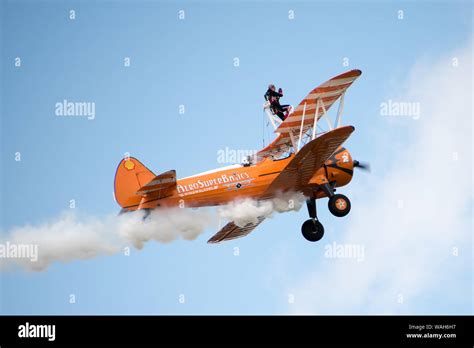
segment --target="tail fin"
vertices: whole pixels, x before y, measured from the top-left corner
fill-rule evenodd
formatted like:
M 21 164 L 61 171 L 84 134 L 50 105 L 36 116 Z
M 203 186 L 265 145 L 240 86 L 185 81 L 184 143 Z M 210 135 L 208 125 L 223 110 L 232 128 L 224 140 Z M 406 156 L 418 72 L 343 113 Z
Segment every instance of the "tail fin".
M 155 174 L 143 165 L 138 159 L 131 157 L 126 157 L 119 164 L 116 171 L 114 189 L 116 202 L 123 208 L 126 208 L 139 205 L 142 195 L 137 195 L 136 192 L 140 190 L 140 188 L 152 180 L 155 176 Z

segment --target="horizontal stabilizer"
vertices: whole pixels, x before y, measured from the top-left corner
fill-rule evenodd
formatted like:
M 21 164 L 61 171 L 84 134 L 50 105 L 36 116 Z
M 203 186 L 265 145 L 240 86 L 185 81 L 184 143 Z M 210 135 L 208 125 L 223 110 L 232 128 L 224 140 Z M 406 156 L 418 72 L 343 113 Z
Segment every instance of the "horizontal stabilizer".
M 136 193 L 138 195 L 148 195 L 150 194 L 159 195 L 160 192 L 164 192 L 166 190 L 171 189 L 176 187 L 176 170 L 171 170 L 166 172 L 165 172 L 156 176 L 151 180 L 139 189 Z

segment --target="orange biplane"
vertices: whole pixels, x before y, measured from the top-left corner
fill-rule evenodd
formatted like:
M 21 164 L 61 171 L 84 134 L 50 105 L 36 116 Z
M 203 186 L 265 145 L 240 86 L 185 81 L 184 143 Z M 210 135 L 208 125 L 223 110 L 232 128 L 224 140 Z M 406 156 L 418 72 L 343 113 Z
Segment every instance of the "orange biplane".
M 354 167 L 366 168 L 366 166 L 352 159 L 349 151 L 341 146 L 348 138 L 354 130 L 354 126 L 340 126 L 344 103 L 344 95 L 349 86 L 361 75 L 361 70 L 351 70 L 329 80 L 311 91 L 283 122 L 274 115 L 267 103 L 263 106 L 277 134 L 276 139 L 243 164 L 238 164 L 213 170 L 177 180 L 176 172 L 172 170 L 156 175 L 135 158 L 129 157 L 123 159 L 118 166 L 115 178 L 115 197 L 123 212 L 143 209 L 148 211 L 161 207 L 188 207 L 193 208 L 226 204 L 237 199 L 251 198 L 260 201 L 274 198 L 277 194 L 285 192 L 300 192 L 305 195 L 310 219 L 302 224 L 302 235 L 309 241 L 318 241 L 323 237 L 324 229 L 317 217 L 316 208 L 316 199 L 329 197 L 328 206 L 331 213 L 341 218 L 349 213 L 351 206 L 349 199 L 345 195 L 335 193 L 336 189 L 351 182 Z M 231 221 L 207 242 L 216 243 L 241 237 L 250 233 L 263 221 L 263 217 L 256 222 L 240 227 Z M 337 100 L 341 100 L 334 124 L 330 122 L 327 111 Z M 320 121 L 322 117 L 326 119 L 327 131 L 321 128 Z

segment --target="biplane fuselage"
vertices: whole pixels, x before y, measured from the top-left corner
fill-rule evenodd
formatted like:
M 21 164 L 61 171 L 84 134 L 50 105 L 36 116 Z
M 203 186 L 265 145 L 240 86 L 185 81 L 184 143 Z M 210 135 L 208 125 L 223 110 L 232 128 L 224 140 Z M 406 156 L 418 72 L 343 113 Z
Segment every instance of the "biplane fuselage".
M 192 208 L 221 205 L 234 201 L 250 198 L 258 201 L 267 200 L 286 192 L 300 192 L 305 196 L 310 218 L 302 226 L 302 233 L 306 239 L 313 242 L 321 239 L 324 233 L 324 228 L 317 218 L 316 199 L 329 196 L 328 207 L 333 216 L 343 217 L 349 213 L 351 206 L 349 199 L 341 194 L 335 194 L 336 187 L 340 187 L 349 183 L 352 177 L 354 167 L 363 167 L 360 162 L 352 160 L 351 154 L 341 145 L 347 140 L 354 130 L 353 126 L 341 126 L 341 120 L 344 96 L 347 89 L 361 74 L 361 70 L 352 70 L 335 77 L 313 89 L 282 122 L 271 111 L 272 107 L 266 103 L 264 107 L 277 135 L 270 144 L 258 152 L 256 158 L 245 165 L 234 165 L 180 179 L 176 178 L 176 172 L 172 170 L 156 175 L 135 158 L 127 157 L 120 162 L 115 175 L 115 197 L 123 212 L 139 210 L 151 211 L 156 208 Z M 255 220 L 239 227 L 232 220 L 207 242 L 215 243 L 245 236 L 258 226 L 266 217 L 260 216 Z M 340 101 L 337 115 L 333 127 L 326 112 L 336 101 Z M 321 128 L 319 122 L 324 117 L 328 126 L 328 131 L 316 132 Z
M 240 199 L 250 198 L 258 200 L 270 199 L 280 192 L 293 191 L 300 191 L 307 196 L 311 195 L 315 187 L 323 183 L 330 182 L 335 183 L 335 187 L 340 187 L 349 183 L 352 177 L 353 167 L 352 157 L 347 149 L 341 147 L 322 167 L 316 170 L 308 184 L 298 188 L 290 186 L 271 189 L 271 185 L 278 176 L 293 158 L 294 153 L 283 159 L 274 160 L 267 158 L 255 165 L 237 165 L 226 167 L 180 179 L 177 180 L 176 186 L 171 189 L 158 192 L 159 193 L 149 192 L 145 198 L 135 199 L 129 196 L 127 201 L 121 202 L 124 209 L 128 210 L 147 209 L 153 209 L 159 207 L 201 207 L 221 205 Z M 143 166 L 136 158 L 127 158 L 120 163 L 127 172 L 127 166 L 132 167 L 130 161 L 134 164 L 131 170 Z M 321 198 L 327 195 L 322 191 L 317 191 L 316 198 Z

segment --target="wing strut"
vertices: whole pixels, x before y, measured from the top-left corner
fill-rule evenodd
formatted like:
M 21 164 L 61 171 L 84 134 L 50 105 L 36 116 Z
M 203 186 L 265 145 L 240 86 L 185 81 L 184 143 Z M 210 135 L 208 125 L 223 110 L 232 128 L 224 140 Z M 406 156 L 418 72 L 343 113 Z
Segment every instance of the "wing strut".
M 324 102 L 320 102 L 320 100 L 321 99 L 318 99 L 318 103 L 319 101 L 321 105 L 323 112 L 323 116 L 326 120 L 328 125 L 328 129 L 331 130 L 334 128 L 332 126 L 330 120 L 327 114 L 327 111 L 324 105 Z
M 316 135 L 316 129 L 318 118 L 317 116 L 319 111 L 320 99 L 318 99 L 315 110 L 314 121 L 312 133 L 312 140 L 314 140 Z
M 345 91 L 341 96 L 340 98 L 338 110 L 337 115 L 337 119 L 336 117 L 334 128 L 336 128 L 340 126 L 341 122 L 342 114 L 344 107 L 344 101 Z
M 302 119 L 300 127 L 300 132 L 298 142 L 298 146 L 297 150 L 299 151 L 300 150 L 300 146 L 302 137 L 304 121 L 305 117 L 306 107 L 307 103 L 305 102 L 303 110 Z

